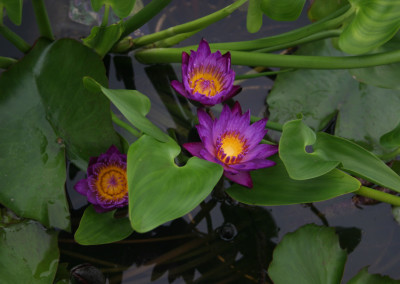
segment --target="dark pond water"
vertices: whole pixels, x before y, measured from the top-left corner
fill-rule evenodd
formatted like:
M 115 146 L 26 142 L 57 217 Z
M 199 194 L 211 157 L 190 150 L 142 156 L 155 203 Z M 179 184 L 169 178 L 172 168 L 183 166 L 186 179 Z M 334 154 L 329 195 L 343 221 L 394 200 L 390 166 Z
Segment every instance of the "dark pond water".
M 222 193 L 215 193 L 187 216 L 166 224 L 146 234 L 134 234 L 126 240 L 112 245 L 96 246 L 80 246 L 73 241 L 73 235 L 62 232 L 59 238 L 62 263 L 68 263 L 68 268 L 87 262 L 101 269 L 111 283 L 261 283 L 269 281 L 266 270 L 271 259 L 273 249 L 286 233 L 294 231 L 303 225 L 311 223 L 335 227 L 341 237 L 341 244 L 350 250 L 343 280 L 348 282 L 362 267 L 369 266 L 369 272 L 388 275 L 395 279 L 400 279 L 400 227 L 393 219 L 390 205 L 380 204 L 358 208 L 353 204 L 351 195 L 346 195 L 325 202 L 303 205 L 264 207 L 242 206 L 228 199 Z M 112 56 L 105 59 L 109 71 L 110 89 L 137 89 L 151 98 L 152 106 L 149 118 L 163 129 L 173 128 L 183 142 L 191 133 L 187 125 L 177 119 L 177 114 L 165 107 L 178 99 L 169 86 L 169 81 L 180 76 L 180 65 L 168 65 L 146 66 L 136 62 L 132 56 Z M 197 44 L 203 36 L 210 42 L 245 40 L 280 33 L 308 23 L 306 15 L 302 15 L 300 20 L 295 23 L 281 23 L 265 20 L 263 27 L 257 34 L 248 34 L 245 24 L 245 8 L 189 39 L 181 45 Z M 175 0 L 158 16 L 140 30 L 145 34 L 197 18 L 228 5 L 232 1 L 191 1 Z M 50 10 L 52 24 L 57 38 L 70 37 L 79 38 L 88 34 L 90 27 L 73 21 L 68 16 L 72 0 L 45 1 Z M 266 112 L 265 99 L 273 84 L 271 79 L 265 77 L 244 81 L 241 85 L 245 88 L 237 98 L 245 110 L 251 108 L 252 114 L 261 115 Z M 71 203 L 73 227 L 76 228 L 87 202 L 72 189 L 75 182 L 84 177 L 84 173 L 69 165 L 67 188 Z M 14 29 L 30 43 L 34 43 L 38 35 L 30 1 L 25 1 L 23 25 Z M 6 41 L 0 37 L 0 55 L 19 58 L 22 54 Z M 250 71 L 249 67 L 235 67 L 235 71 L 240 74 Z M 184 115 L 184 110 L 178 110 L 178 115 Z

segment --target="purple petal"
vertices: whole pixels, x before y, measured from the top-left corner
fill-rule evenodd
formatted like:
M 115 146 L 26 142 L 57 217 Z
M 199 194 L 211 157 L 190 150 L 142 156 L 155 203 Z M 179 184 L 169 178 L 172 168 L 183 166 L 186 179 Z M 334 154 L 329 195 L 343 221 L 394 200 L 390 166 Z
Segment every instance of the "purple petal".
M 273 161 L 268 160 L 264 159 L 254 159 L 254 160 L 237 164 L 230 165 L 230 167 L 239 170 L 243 170 L 248 171 L 255 170 L 268 167 L 274 166 L 276 163 Z
M 233 97 L 239 93 L 242 89 L 242 87 L 240 86 L 233 85 L 229 92 L 225 95 L 225 99 L 223 100 L 226 100 Z
M 86 196 L 89 189 L 88 183 L 87 179 L 81 179 L 74 185 L 74 189 L 79 193 Z
M 183 85 L 183 84 L 176 80 L 173 80 L 171 83 L 171 85 L 174 89 L 176 91 L 180 94 L 186 97 L 187 97 L 187 93 Z
M 258 144 L 260 145 L 256 145 L 249 153 L 245 155 L 242 161 L 243 162 L 250 161 L 256 158 L 259 159 L 264 159 L 273 155 L 277 153 L 278 151 L 278 145 Z
M 194 156 L 201 158 L 203 157 L 200 155 L 200 151 L 205 148 L 201 142 L 193 142 L 191 143 L 186 143 L 182 145 L 182 146 Z
M 208 42 L 206 40 L 202 39 L 199 44 L 197 51 L 196 58 L 200 59 L 201 60 L 211 54 L 211 51 Z
M 113 210 L 113 208 L 110 209 L 110 208 L 107 209 L 102 207 L 101 205 L 93 204 L 93 206 L 94 210 L 98 213 L 103 213 Z
M 116 154 L 121 154 L 117 147 L 115 145 L 111 145 L 109 149 L 107 150 L 106 154 L 112 155 L 113 154 L 118 153 Z
M 232 174 L 228 172 L 224 171 L 224 176 L 231 180 L 232 181 L 241 185 L 245 186 L 249 188 L 252 188 L 253 186 L 252 180 L 250 175 L 249 172 L 240 172 L 236 174 Z
M 209 128 L 207 129 L 211 129 L 212 125 L 213 125 L 213 121 L 207 112 L 202 109 L 198 109 L 197 112 L 198 117 L 200 125 L 204 125 L 202 126 Z

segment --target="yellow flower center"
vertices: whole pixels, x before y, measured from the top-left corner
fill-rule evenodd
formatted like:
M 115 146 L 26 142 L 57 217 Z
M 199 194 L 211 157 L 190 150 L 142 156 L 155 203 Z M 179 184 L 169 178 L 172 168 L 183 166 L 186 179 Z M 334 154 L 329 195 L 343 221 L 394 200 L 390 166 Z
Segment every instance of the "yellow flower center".
M 101 197 L 107 200 L 115 201 L 124 198 L 127 193 L 127 183 L 126 170 L 115 165 L 110 165 L 100 169 L 96 183 L 96 187 Z
M 205 67 L 201 66 L 201 67 L 194 70 L 192 76 L 189 76 L 189 84 L 191 89 L 193 89 L 193 93 L 197 92 L 208 97 L 212 97 L 218 94 L 223 89 L 222 78 L 221 74 L 215 71 L 215 67 Z
M 235 132 L 225 132 L 217 142 L 217 156 L 220 161 L 226 164 L 234 164 L 240 161 L 246 153 L 248 148 L 246 144 L 246 140 L 241 137 L 239 133 Z

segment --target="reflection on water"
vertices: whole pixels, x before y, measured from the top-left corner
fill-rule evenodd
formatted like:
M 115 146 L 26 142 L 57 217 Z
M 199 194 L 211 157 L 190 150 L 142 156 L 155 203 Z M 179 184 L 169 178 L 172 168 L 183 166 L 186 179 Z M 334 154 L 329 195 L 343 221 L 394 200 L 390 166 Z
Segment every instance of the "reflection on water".
M 68 263 L 68 269 L 84 263 L 90 263 L 101 270 L 111 283 L 270 283 L 266 270 L 271 260 L 273 250 L 285 234 L 294 231 L 308 222 L 335 227 L 340 237 L 341 244 L 349 253 L 343 280 L 347 281 L 363 267 L 370 265 L 369 272 L 389 275 L 395 279 L 400 279 L 400 227 L 392 218 L 390 205 L 384 204 L 356 208 L 351 200 L 351 194 L 311 205 L 300 205 L 269 207 L 254 207 L 237 204 L 218 191 L 213 195 L 187 216 L 168 223 L 146 234 L 134 234 L 125 240 L 114 244 L 98 246 L 81 246 L 75 243 L 71 234 L 61 232 L 59 238 L 62 262 Z M 162 128 L 174 132 L 179 143 L 195 140 L 194 127 L 195 107 L 172 91 L 169 82 L 180 77 L 180 65 L 165 65 L 145 66 L 136 62 L 131 56 L 118 55 L 105 58 L 109 69 L 110 89 L 136 89 L 150 97 L 152 104 L 149 118 Z M 256 35 L 247 33 L 244 22 L 246 12 L 242 10 L 201 32 L 180 45 L 197 44 L 203 36 L 211 43 L 215 42 L 251 39 L 279 33 L 307 23 L 305 15 L 295 23 L 279 23 L 265 20 L 263 27 Z M 79 0 L 45 1 L 51 11 L 50 16 L 57 37 L 65 36 L 79 38 L 89 33 L 91 24 L 100 20 L 90 12 L 82 15 L 82 9 L 87 9 Z M 193 1 L 175 0 L 157 17 L 142 29 L 147 33 L 166 28 L 202 16 L 228 5 L 232 1 Z M 244 89 L 235 99 L 239 100 L 244 110 L 251 108 L 253 114 L 261 115 L 266 111 L 265 98 L 274 81 L 265 77 L 242 82 Z M 85 174 L 70 166 L 67 188 L 71 202 L 73 230 L 76 228 L 87 202 L 74 192 L 71 186 Z M 15 29 L 31 44 L 38 35 L 29 1 L 25 1 L 23 27 Z M 0 51 L 3 56 L 22 56 L 7 42 L 0 37 Z M 236 73 L 246 73 L 250 68 L 234 66 Z M 78 10 L 69 15 L 72 1 Z

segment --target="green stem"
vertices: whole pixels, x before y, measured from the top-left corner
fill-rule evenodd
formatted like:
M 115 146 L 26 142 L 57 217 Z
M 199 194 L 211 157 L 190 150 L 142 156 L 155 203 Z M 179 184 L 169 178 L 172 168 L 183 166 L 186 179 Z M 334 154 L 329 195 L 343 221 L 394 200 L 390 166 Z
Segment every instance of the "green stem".
M 377 156 L 382 160 L 385 161 L 389 161 L 395 158 L 396 156 L 400 155 L 400 148 L 397 148 L 397 149 L 389 153 Z
M 3 16 L 4 8 L 3 4 L 0 3 L 0 26 L 4 25 L 3 24 L 3 20 L 4 14 Z
M 16 63 L 18 61 L 12 58 L 5 57 L 1 57 L 0 55 L 0 68 L 5 69 L 6 69 L 10 66 Z
M 141 133 L 135 129 L 127 123 L 121 120 L 111 111 L 111 113 L 112 121 L 116 124 L 129 132 L 134 136 L 138 138 L 141 137 Z
M 148 48 L 146 47 L 152 48 L 157 47 L 155 48 L 162 47 L 170 47 L 175 45 L 201 31 L 200 29 L 191 32 L 179 34 L 154 43 L 150 46 L 146 46 L 143 48 Z
M 271 52 L 284 49 L 311 42 L 328 38 L 337 37 L 341 34 L 342 31 L 338 29 L 334 30 L 323 31 L 309 36 L 301 39 L 281 44 L 276 45 L 271 47 L 264 48 L 257 50 L 254 51 L 259 52 Z
M 261 77 L 265 76 L 276 75 L 282 73 L 290 72 L 296 70 L 291 68 L 290 69 L 286 69 L 274 71 L 264 72 L 250 74 L 246 74 L 240 75 L 235 76 L 235 81 L 238 80 L 248 79 Z
M 121 38 L 122 39 L 142 26 L 155 16 L 168 5 L 171 1 L 172 0 L 152 0 L 151 2 L 142 9 L 136 14 L 124 22 L 124 32 L 122 33 Z
M 109 4 L 105 4 L 105 7 L 102 21 L 101 25 L 102 27 L 106 27 L 108 25 L 109 17 L 110 6 Z
M 0 25 L 0 34 L 3 36 L 9 41 L 17 48 L 24 53 L 28 52 L 30 50 L 31 46 L 24 40 L 4 25 Z
M 344 56 L 338 57 L 318 56 L 286 55 L 238 51 L 231 51 L 232 64 L 236 65 L 274 67 L 287 68 L 322 69 L 345 69 L 370 67 L 400 62 L 400 50 L 395 51 L 357 56 Z M 135 54 L 136 59 L 140 62 L 145 64 L 164 63 L 177 63 L 181 62 L 182 51 L 190 52 L 190 48 L 158 48 L 140 51 Z M 224 54 L 228 50 L 219 50 Z M 212 49 L 213 53 L 216 51 Z
M 191 32 L 196 30 L 200 30 L 226 17 L 232 13 L 238 8 L 248 0 L 238 0 L 232 4 L 218 11 L 206 16 L 190 22 L 172 27 L 162 31 L 140 37 L 134 40 L 134 47 L 139 47 L 153 43 L 178 34 Z
M 47 38 L 54 41 L 54 37 L 46 9 L 44 2 L 44 0 L 32 0 L 34 11 L 41 36 Z
M 361 186 L 359 190 L 358 190 L 353 193 L 360 195 L 383 202 L 396 206 L 400 206 L 400 197 L 395 195 L 390 194 L 376 190 L 363 186 Z

